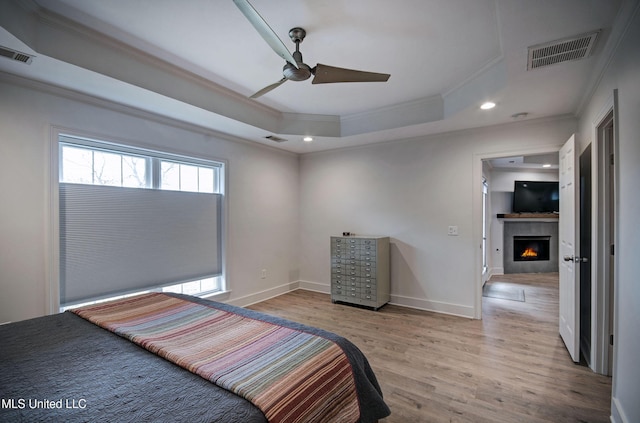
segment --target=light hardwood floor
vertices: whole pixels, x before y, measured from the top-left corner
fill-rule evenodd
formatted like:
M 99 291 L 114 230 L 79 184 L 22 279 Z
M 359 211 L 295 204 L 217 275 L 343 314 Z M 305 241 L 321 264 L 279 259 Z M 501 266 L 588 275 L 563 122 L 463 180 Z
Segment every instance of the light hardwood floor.
M 594 374 L 588 367 L 572 363 L 558 334 L 558 273 L 506 275 L 492 279 L 520 285 L 525 289 L 525 302 L 488 298 L 483 298 L 483 320 L 475 320 L 422 311 L 387 304 L 377 312 L 339 304 L 332 304 L 328 294 L 299 290 L 254 305 L 249 308 L 325 329 L 348 338 L 364 352 L 374 369 L 392 414 L 380 423 L 437 422 L 608 422 L 610 412 L 611 378 Z

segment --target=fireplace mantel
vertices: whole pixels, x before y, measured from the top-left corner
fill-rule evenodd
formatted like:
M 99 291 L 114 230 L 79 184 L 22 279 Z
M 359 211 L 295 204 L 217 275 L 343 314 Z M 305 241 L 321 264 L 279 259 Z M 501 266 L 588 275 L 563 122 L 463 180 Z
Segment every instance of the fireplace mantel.
M 505 214 L 499 213 L 501 214 L 497 214 L 497 218 L 506 221 L 515 221 L 524 222 L 528 221 L 539 222 L 558 222 L 559 218 L 559 213 L 503 213 Z

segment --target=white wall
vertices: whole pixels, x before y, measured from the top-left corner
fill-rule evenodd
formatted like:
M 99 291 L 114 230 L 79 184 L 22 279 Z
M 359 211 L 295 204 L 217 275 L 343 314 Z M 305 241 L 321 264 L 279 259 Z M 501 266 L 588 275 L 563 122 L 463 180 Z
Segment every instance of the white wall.
M 640 422 L 640 367 L 637 360 L 640 355 L 640 262 L 637 256 L 640 246 L 640 225 L 638 221 L 640 214 L 640 66 L 640 3 L 635 1 L 635 13 L 627 31 L 590 101 L 581 116 L 579 124 L 579 139 L 582 150 L 594 140 L 593 133 L 594 120 L 599 116 L 611 97 L 614 89 L 618 90 L 618 149 L 617 154 L 618 188 L 616 248 L 615 325 L 614 365 L 612 387 L 612 417 L 614 422 Z
M 481 195 L 481 185 L 473 186 L 474 159 L 481 165 L 479 155 L 496 156 L 515 150 L 548 147 L 558 149 L 577 128 L 575 119 L 515 123 L 503 126 L 453 133 L 414 140 L 391 142 L 367 147 L 304 155 L 301 159 L 301 285 L 328 292 L 330 279 L 329 256 L 329 236 L 347 231 L 359 234 L 386 235 L 391 236 L 391 296 L 394 303 L 472 317 L 476 311 L 475 284 L 480 256 L 473 237 L 474 224 L 473 195 Z M 447 236 L 448 225 L 458 225 L 459 236 Z
M 45 294 L 50 250 L 47 243 L 49 214 L 48 198 L 49 184 L 49 148 L 52 125 L 75 129 L 117 140 L 129 141 L 160 149 L 227 160 L 228 164 L 228 228 L 227 273 L 232 293 L 226 300 L 242 304 L 289 289 L 289 282 L 298 280 L 299 162 L 295 155 L 247 143 L 225 140 L 194 129 L 178 128 L 151 117 L 134 116 L 124 109 L 117 111 L 75 99 L 80 97 L 60 90 L 61 95 L 54 95 L 25 86 L 17 86 L 13 77 L 4 80 L 0 77 L 0 192 L 2 196 L 0 211 L 0 322 L 15 321 L 46 314 Z M 260 269 L 267 269 L 267 279 L 260 279 Z

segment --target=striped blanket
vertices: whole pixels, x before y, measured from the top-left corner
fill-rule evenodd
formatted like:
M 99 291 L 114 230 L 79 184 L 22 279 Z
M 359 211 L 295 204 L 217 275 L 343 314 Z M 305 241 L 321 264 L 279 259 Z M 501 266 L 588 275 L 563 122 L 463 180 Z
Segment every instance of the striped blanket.
M 250 401 L 262 411 L 270 422 L 357 422 L 361 416 L 351 364 L 342 349 L 332 341 L 306 332 L 251 318 L 210 306 L 159 293 L 151 293 L 112 302 L 87 306 L 72 311 L 78 315 L 141 346 L 146 349 Z

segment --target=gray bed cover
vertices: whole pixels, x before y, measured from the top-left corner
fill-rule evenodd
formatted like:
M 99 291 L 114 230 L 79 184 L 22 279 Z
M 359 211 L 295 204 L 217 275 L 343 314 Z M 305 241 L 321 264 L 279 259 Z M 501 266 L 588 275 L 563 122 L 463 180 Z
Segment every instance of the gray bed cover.
M 0 326 L 0 422 L 188 422 L 251 423 L 266 422 L 263 413 L 249 402 L 145 350 L 138 346 L 71 313 L 67 312 Z M 391 413 L 383 401 L 380 387 L 364 355 L 349 341 L 332 333 L 249 310 L 196 298 L 174 295 L 258 319 L 309 332 L 331 339 L 343 348 L 353 367 L 361 410 L 361 423 L 373 422 Z

